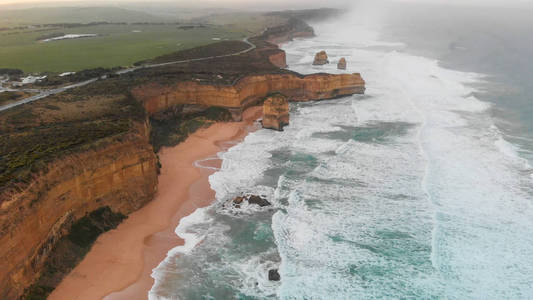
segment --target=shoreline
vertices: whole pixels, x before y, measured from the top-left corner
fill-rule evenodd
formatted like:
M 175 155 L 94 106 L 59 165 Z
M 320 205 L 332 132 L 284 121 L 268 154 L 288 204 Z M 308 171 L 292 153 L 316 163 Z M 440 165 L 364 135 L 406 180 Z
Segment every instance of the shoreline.
M 162 166 L 158 184 L 158 192 L 152 201 L 139 210 L 133 213 L 121 224 L 116 229 L 103 234 L 99 237 L 85 257 L 61 282 L 49 296 L 49 300 L 72 299 L 85 300 L 104 299 L 146 299 L 154 281 L 151 276 L 152 270 L 166 257 L 167 251 L 184 244 L 174 231 L 182 218 L 189 215 L 198 208 L 210 205 L 215 197 L 215 193 L 210 187 L 208 178 L 221 163 L 221 159 L 215 158 L 217 153 L 226 150 L 243 139 L 250 131 L 250 127 L 260 116 L 262 112 L 261 107 L 256 106 L 245 110 L 242 122 L 216 123 L 209 127 L 198 131 L 176 146 L 162 149 L 159 153 Z M 208 160 L 209 169 L 200 167 L 198 162 Z

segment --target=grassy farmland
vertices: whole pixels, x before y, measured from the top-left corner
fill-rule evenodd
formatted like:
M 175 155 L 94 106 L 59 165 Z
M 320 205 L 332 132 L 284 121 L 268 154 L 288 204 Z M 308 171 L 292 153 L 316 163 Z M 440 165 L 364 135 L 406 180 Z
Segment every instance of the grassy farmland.
M 17 10 L 0 12 L 0 17 L 5 17 L 0 23 L 0 45 L 0 68 L 13 68 L 20 69 L 27 73 L 53 72 L 57 73 L 75 71 L 100 67 L 109 68 L 131 65 L 136 62 L 146 60 L 166 54 L 207 44 L 220 40 L 236 40 L 261 32 L 263 28 L 278 21 L 275 17 L 268 17 L 257 13 L 251 14 L 246 13 L 209 16 L 195 19 L 205 25 L 192 28 L 172 20 L 130 10 L 111 8 L 66 8 L 58 9 L 41 8 L 43 9 Z M 58 36 L 63 34 L 98 34 L 94 37 L 43 42 L 43 38 Z M 97 24 L 80 26 L 80 23 L 88 24 L 94 22 L 113 22 L 113 24 Z M 79 23 L 75 26 L 67 26 L 73 23 Z M 18 27 L 32 25 L 25 28 Z
M 137 61 L 162 55 L 168 53 L 198 46 L 213 42 L 213 38 L 232 39 L 242 39 L 245 34 L 227 30 L 222 26 L 210 26 L 202 28 L 186 29 L 181 29 L 176 25 L 126 25 L 101 25 L 72 28 L 60 28 L 44 31 L 33 32 L 29 31 L 12 31 L 0 33 L 0 67 L 21 69 L 26 72 L 58 72 L 77 71 L 89 68 L 127 66 Z M 40 36 L 54 33 L 77 34 L 98 34 L 97 37 L 55 41 L 43 43 L 37 40 Z

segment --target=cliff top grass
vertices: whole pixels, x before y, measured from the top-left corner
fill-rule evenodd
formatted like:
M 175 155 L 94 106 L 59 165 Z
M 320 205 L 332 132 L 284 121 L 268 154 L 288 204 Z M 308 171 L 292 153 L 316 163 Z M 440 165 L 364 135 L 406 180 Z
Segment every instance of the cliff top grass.
M 251 47 L 250 45 L 244 42 L 240 41 L 224 41 L 206 45 L 193 48 L 181 51 L 174 52 L 151 59 L 135 63 L 135 65 L 148 64 L 156 64 L 177 61 L 210 57 L 226 55 L 243 51 Z
M 30 96 L 30 94 L 25 92 L 17 91 L 8 91 L 4 92 L 0 92 L 0 106 L 15 102 L 17 100 Z
M 144 112 L 138 103 L 124 95 L 80 97 L 72 94 L 60 95 L 14 108 L 0 114 L 0 191 L 10 186 L 24 186 L 31 178 L 32 174 L 45 170 L 49 162 L 66 154 L 90 148 L 103 139 L 119 137 L 123 134 L 132 130 L 132 121 L 144 121 Z

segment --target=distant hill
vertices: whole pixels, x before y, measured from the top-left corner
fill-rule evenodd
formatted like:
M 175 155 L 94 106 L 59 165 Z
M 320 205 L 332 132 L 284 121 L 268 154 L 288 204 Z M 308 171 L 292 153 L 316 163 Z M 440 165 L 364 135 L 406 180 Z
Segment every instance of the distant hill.
M 306 21 L 320 21 L 340 15 L 343 11 L 339 9 L 331 8 L 321 8 L 317 9 L 293 10 L 280 11 L 270 12 L 264 15 L 271 16 L 278 16 L 286 18 L 294 18 Z
M 40 8 L 18 9 L 0 11 L 0 26 L 9 26 L 9 27 L 23 25 L 52 24 L 63 23 L 80 23 L 103 22 L 162 22 L 166 20 L 164 19 L 144 12 L 113 7 L 44 7 Z

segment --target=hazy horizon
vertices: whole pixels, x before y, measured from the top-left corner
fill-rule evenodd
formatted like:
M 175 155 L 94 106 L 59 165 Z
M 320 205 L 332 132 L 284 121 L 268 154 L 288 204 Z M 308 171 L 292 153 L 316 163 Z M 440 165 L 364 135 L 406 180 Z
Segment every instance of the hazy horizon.
M 69 5 L 92 6 L 118 6 L 131 4 L 134 5 L 170 5 L 178 7 L 191 7 L 195 8 L 222 7 L 242 9 L 280 9 L 330 7 L 347 7 L 360 4 L 360 3 L 371 4 L 391 2 L 402 2 L 432 4 L 490 6 L 529 6 L 533 4 L 533 0 L 387 0 L 370 1 L 364 0 L 357 1 L 343 0 L 294 0 L 289 3 L 282 0 L 257 0 L 253 1 L 243 0 L 199 0 L 195 1 L 183 0 L 160 0 L 156 1 L 142 0 L 91 0 L 93 1 L 80 0 L 0 0 L 0 5 L 16 8 L 28 8 L 34 6 L 38 7 L 43 6 L 60 6 Z

